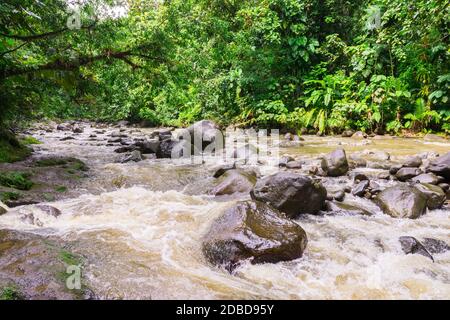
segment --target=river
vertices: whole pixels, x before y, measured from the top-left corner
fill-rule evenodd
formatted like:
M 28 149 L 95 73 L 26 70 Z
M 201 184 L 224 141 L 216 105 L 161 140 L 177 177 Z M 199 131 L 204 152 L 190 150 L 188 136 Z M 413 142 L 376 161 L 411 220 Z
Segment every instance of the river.
M 398 238 L 405 235 L 420 238 L 428 237 L 450 242 L 450 209 L 439 209 L 430 211 L 419 219 L 395 219 L 383 214 L 371 201 L 347 194 L 346 201 L 358 203 L 377 213 L 372 216 L 335 214 L 317 215 L 304 215 L 297 219 L 308 235 L 308 245 L 302 258 L 293 261 L 255 265 L 244 263 L 231 274 L 207 263 L 201 253 L 201 240 L 213 220 L 234 203 L 246 197 L 217 199 L 204 193 L 218 164 L 180 165 L 168 159 L 146 160 L 140 162 L 116 163 L 119 156 L 102 139 L 89 137 L 98 129 L 86 125 L 85 130 L 73 140 L 61 141 L 62 132 L 31 131 L 43 144 L 35 146 L 35 155 L 60 155 L 80 158 L 90 167 L 89 176 L 70 198 L 47 203 L 61 210 L 62 215 L 58 217 L 48 216 L 33 205 L 16 207 L 0 217 L 0 228 L 52 238 L 70 245 L 71 251 L 83 256 L 83 282 L 101 299 L 450 299 L 450 251 L 434 256 L 435 262 L 421 255 L 403 254 Z M 317 160 L 319 156 L 338 147 L 344 148 L 348 154 L 357 153 L 370 157 L 372 151 L 388 152 L 394 162 L 410 155 L 433 151 L 442 154 L 450 150 L 449 141 L 426 141 L 421 139 L 381 137 L 358 140 L 349 138 L 304 136 L 303 146 L 295 146 L 281 149 L 282 153 L 303 159 Z M 31 212 L 42 222 L 38 227 L 20 218 L 25 212 Z M 150 134 L 153 129 L 126 129 L 129 136 Z M 345 185 L 350 183 L 348 177 L 329 179 L 328 184 Z M 275 172 L 278 168 L 260 165 L 260 171 L 264 174 Z M 383 169 L 359 168 L 362 173 L 377 173 Z M 106 133 L 116 129 L 106 127 Z

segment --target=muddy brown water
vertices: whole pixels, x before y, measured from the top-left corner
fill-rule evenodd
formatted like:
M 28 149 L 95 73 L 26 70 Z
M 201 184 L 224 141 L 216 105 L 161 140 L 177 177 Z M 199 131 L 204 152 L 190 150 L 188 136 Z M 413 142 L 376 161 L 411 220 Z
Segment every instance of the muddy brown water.
M 368 200 L 347 195 L 347 200 L 377 212 L 372 216 L 329 215 L 317 216 L 305 215 L 297 220 L 308 234 L 308 245 L 303 257 L 294 261 L 271 264 L 252 265 L 246 262 L 232 274 L 207 264 L 201 253 L 201 240 L 213 220 L 239 199 L 223 199 L 219 201 L 205 194 L 206 187 L 212 180 L 212 173 L 217 163 L 181 165 L 168 160 L 146 160 L 136 163 L 115 163 L 120 156 L 107 146 L 104 136 L 116 129 L 108 128 L 105 134 L 96 134 L 95 139 L 88 137 L 96 130 L 86 125 L 84 133 L 75 136 L 75 140 L 59 141 L 67 133 L 35 131 L 31 132 L 44 143 L 35 147 L 37 155 L 60 155 L 80 158 L 91 168 L 88 176 L 74 195 L 64 200 L 48 203 L 63 212 L 59 217 L 48 216 L 33 205 L 17 207 L 0 217 L 0 229 L 55 239 L 83 258 L 83 282 L 101 299 L 448 299 L 450 295 L 450 252 L 435 255 L 435 263 L 421 255 L 404 255 L 397 238 L 407 235 L 420 239 L 429 237 L 450 242 L 450 218 L 448 209 L 432 210 L 418 220 L 394 219 L 383 214 Z M 450 150 L 450 142 L 387 137 L 359 140 L 347 138 L 306 136 L 302 146 L 281 148 L 281 153 L 315 161 L 323 154 L 339 147 L 344 148 L 348 155 L 355 153 L 371 158 L 373 151 L 384 151 L 390 153 L 392 162 L 401 161 L 405 156 L 434 151 L 441 154 Z M 344 177 L 325 182 L 330 185 L 351 185 L 350 179 Z M 40 222 L 39 226 L 21 218 L 26 213 L 32 213 Z M 127 134 L 137 137 L 151 133 L 151 129 L 140 129 L 130 134 L 127 128 Z M 277 167 L 260 165 L 261 174 L 276 172 Z M 376 173 L 381 169 L 358 168 L 361 172 Z

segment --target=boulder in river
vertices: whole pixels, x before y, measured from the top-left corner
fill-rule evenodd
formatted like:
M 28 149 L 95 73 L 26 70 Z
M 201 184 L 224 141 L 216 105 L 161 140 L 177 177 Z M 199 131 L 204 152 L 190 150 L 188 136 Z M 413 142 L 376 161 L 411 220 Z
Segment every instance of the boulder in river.
M 421 166 L 422 164 L 422 159 L 418 156 L 411 156 L 413 157 L 408 157 L 403 164 L 403 167 L 413 167 L 417 168 Z
M 419 254 L 431 259 L 434 263 L 434 259 L 432 256 L 422 244 L 416 238 L 409 236 L 403 236 L 399 238 L 399 241 L 401 245 L 402 251 L 406 254 Z
M 356 184 L 356 185 L 352 190 L 352 194 L 356 196 L 362 197 L 364 194 L 366 190 L 369 186 L 370 182 L 369 180 L 363 180 Z
M 151 140 L 139 141 L 134 144 L 139 148 L 142 153 L 158 153 L 160 145 L 160 141 L 157 139 L 149 139 Z
M 432 254 L 437 254 L 444 253 L 450 250 L 450 247 L 445 241 L 437 239 L 429 238 L 424 238 L 422 241 L 423 246 Z
M 354 131 L 350 129 L 351 130 L 344 130 L 341 135 L 343 137 L 352 137 L 355 132 Z
M 376 196 L 375 201 L 385 214 L 387 214 L 395 218 L 409 218 L 414 219 L 419 217 L 425 213 L 427 202 L 427 197 L 420 191 L 413 187 L 405 185 L 397 185 L 385 189 Z
M 251 197 L 256 200 L 264 202 L 285 213 L 292 218 L 305 213 L 316 214 L 323 206 L 327 196 L 327 192 L 320 182 L 317 182 L 306 176 L 288 172 L 280 172 L 266 177 L 257 181 L 251 193 Z
M 217 124 L 212 121 L 208 120 L 202 120 L 197 122 L 190 126 L 186 129 L 190 136 L 190 143 L 196 146 L 197 149 L 205 150 L 208 145 L 215 143 L 218 148 L 222 149 L 224 144 L 224 137 L 222 132 Z M 194 144 L 198 141 L 199 145 Z
M 440 208 L 445 203 L 446 199 L 446 195 L 444 191 L 438 186 L 433 185 L 425 183 L 419 183 L 413 186 L 417 189 L 427 197 L 427 207 L 431 210 Z
M 358 131 L 354 133 L 351 137 L 357 139 L 363 139 L 367 138 L 367 134 L 361 131 Z
M 218 266 L 222 266 L 231 272 L 242 260 L 251 259 L 251 263 L 273 263 L 292 260 L 301 257 L 307 245 L 307 237 L 305 231 L 295 222 L 289 219 L 282 213 L 266 204 L 256 201 L 241 201 L 230 208 L 221 216 L 215 220 L 203 240 L 202 251 L 209 262 Z
M 209 191 L 210 194 L 218 196 L 221 195 L 229 195 L 237 193 L 249 193 L 252 189 L 256 182 L 256 174 L 252 173 L 239 169 L 232 169 L 224 172 L 218 179 L 215 186 Z
M 395 175 L 398 180 L 401 181 L 405 181 L 409 179 L 413 178 L 421 174 L 422 173 L 421 169 L 413 167 L 403 167 L 397 171 Z
M 445 178 L 447 182 L 450 181 L 450 152 L 449 152 L 444 155 L 437 158 L 431 161 L 427 169 L 428 172 L 431 172 L 437 175 L 439 175 Z
M 5 214 L 8 210 L 8 207 L 0 201 L 0 215 L 1 215 Z
M 52 206 L 43 204 L 37 204 L 36 207 L 40 210 L 51 216 L 56 217 L 60 216 L 62 214 L 60 210 Z
M 341 213 L 353 215 L 361 215 L 370 216 L 373 214 L 372 213 L 365 209 L 352 204 L 337 202 L 331 201 L 327 201 L 325 207 L 327 211 L 335 213 Z
M 134 150 L 129 154 L 125 155 L 120 161 L 121 163 L 132 162 L 138 162 L 142 160 L 142 155 L 140 151 L 136 150 Z
M 165 139 L 160 142 L 160 144 L 157 154 L 156 152 L 158 158 L 174 158 L 189 157 L 192 153 L 192 146 L 188 140 Z
M 335 177 L 344 175 L 348 172 L 349 168 L 346 155 L 345 150 L 341 149 L 337 149 L 324 157 L 322 158 L 321 166 L 324 171 L 329 176 Z
M 425 183 L 436 185 L 439 183 L 439 179 L 435 174 L 431 173 L 424 173 L 410 179 L 414 182 Z

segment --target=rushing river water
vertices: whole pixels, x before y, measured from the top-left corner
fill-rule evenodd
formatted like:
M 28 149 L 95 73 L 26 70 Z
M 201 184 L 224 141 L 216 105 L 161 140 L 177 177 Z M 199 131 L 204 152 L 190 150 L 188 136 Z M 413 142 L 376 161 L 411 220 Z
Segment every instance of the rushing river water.
M 63 213 L 57 218 L 45 214 L 32 205 L 17 207 L 0 217 L 0 228 L 51 236 L 71 244 L 72 250 L 85 258 L 83 273 L 84 280 L 99 298 L 116 299 L 380 299 L 450 299 L 450 251 L 434 256 L 435 262 L 421 255 L 403 254 L 398 238 L 407 235 L 420 239 L 428 237 L 450 242 L 450 218 L 448 209 L 432 210 L 419 219 L 395 219 L 385 215 L 367 199 L 347 195 L 346 202 L 355 202 L 377 213 L 372 216 L 333 214 L 315 216 L 305 215 L 297 220 L 308 234 L 308 245 L 303 257 L 294 261 L 254 265 L 245 263 L 232 274 L 208 264 L 201 253 L 201 240 L 213 220 L 239 199 L 216 199 L 204 193 L 217 164 L 191 165 L 178 165 L 169 160 L 146 160 L 135 163 L 115 163 L 119 156 L 101 142 L 88 138 L 94 129 L 88 128 L 75 139 L 62 142 L 60 132 L 35 135 L 45 143 L 37 147 L 37 155 L 54 154 L 76 157 L 86 162 L 92 170 L 76 197 L 51 203 Z M 442 153 L 450 150 L 449 142 L 429 142 L 418 139 L 384 138 L 361 140 L 310 136 L 306 136 L 302 146 L 281 149 L 283 153 L 306 159 L 316 159 L 322 154 L 338 147 L 346 148 L 347 154 L 355 153 L 368 154 L 372 151 L 385 151 L 390 153 L 394 161 L 408 155 L 431 151 Z M 20 215 L 31 211 L 41 222 L 40 227 L 21 220 Z M 334 178 L 330 183 L 341 185 L 350 184 L 349 178 Z M 260 171 L 265 174 L 275 172 L 277 168 L 260 165 Z M 362 168 L 361 171 L 369 173 L 380 169 Z

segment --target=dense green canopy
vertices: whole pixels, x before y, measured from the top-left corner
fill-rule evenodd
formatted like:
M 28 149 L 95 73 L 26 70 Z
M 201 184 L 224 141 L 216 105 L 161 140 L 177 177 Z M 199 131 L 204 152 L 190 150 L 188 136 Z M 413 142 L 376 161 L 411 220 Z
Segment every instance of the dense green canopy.
M 449 46 L 450 12 L 448 0 L 239 0 L 81 1 L 77 11 L 72 1 L 54 0 L 3 0 L 0 4 L 0 121 L 5 123 L 31 117 L 78 117 L 106 120 L 128 119 L 135 121 L 145 120 L 153 124 L 183 125 L 202 118 L 211 118 L 223 124 L 234 123 L 245 125 L 288 127 L 294 129 L 306 128 L 324 133 L 337 133 L 347 128 L 398 131 L 402 129 L 450 131 L 450 95 Z

